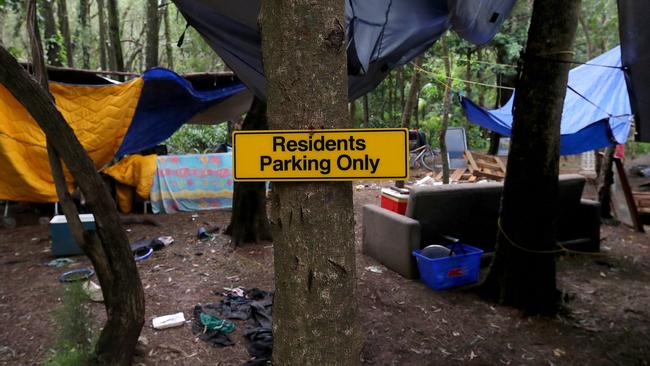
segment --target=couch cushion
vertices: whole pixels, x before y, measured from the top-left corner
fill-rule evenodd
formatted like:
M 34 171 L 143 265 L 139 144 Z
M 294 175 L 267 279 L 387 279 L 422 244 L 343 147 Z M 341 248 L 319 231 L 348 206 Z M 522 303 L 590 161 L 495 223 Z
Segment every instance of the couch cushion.
M 422 228 L 421 239 L 421 246 L 439 243 L 441 234 L 459 238 L 466 243 L 483 248 L 494 246 L 496 235 L 496 222 L 498 214 L 502 189 L 502 183 L 470 183 L 427 187 L 419 187 L 410 192 L 406 215 L 420 222 Z

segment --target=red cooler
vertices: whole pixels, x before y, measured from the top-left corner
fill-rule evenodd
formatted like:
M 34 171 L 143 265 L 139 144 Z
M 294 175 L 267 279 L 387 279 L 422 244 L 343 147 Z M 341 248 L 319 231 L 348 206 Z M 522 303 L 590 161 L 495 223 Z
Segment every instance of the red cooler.
M 405 214 L 409 195 L 401 193 L 389 188 L 383 188 L 381 196 L 381 207 L 383 208 L 397 213 L 403 215 Z

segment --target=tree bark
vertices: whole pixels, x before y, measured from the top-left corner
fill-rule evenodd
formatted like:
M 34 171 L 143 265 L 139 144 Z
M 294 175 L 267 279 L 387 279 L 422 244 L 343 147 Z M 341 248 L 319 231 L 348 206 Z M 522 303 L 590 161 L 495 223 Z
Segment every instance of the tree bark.
M 230 236 L 234 246 L 238 246 L 242 243 L 272 240 L 271 232 L 267 215 L 266 182 L 234 182 L 234 188 L 231 221 L 225 233 Z M 268 130 L 268 123 L 266 113 L 266 106 L 264 102 L 255 97 L 249 111 L 246 116 L 242 125 L 242 130 Z
M 538 0 L 534 3 L 532 17 L 520 80 L 517 84 L 511 145 L 503 194 L 495 256 L 488 275 L 482 289 L 501 303 L 513 306 L 532 314 L 552 314 L 557 308 L 558 292 L 556 288 L 555 265 L 556 240 L 554 222 L 557 216 L 560 124 L 568 76 L 569 63 L 544 60 L 549 57 L 563 61 L 572 60 L 572 45 L 575 36 L 580 0 Z
M 363 99 L 363 126 L 361 126 L 366 128 L 370 127 L 369 120 L 369 109 L 368 94 L 364 94 Z
M 158 0 L 147 0 L 146 11 L 147 15 L 146 32 L 146 69 L 148 69 L 159 65 L 158 53 L 159 47 L 159 32 L 160 26 L 158 6 Z
M 350 126 L 355 127 L 357 127 L 356 117 L 357 105 L 356 100 L 354 100 L 349 103 L 350 122 Z
M 164 24 L 165 32 L 164 30 L 165 42 L 165 46 L 167 62 L 167 67 L 172 70 L 174 69 L 173 53 L 172 44 L 170 25 L 169 12 L 169 2 L 164 8 L 164 14 L 163 12 L 164 20 Z
M 67 0 L 57 0 L 57 11 L 59 23 L 59 26 L 64 43 L 66 54 L 67 66 L 72 68 L 74 65 L 74 57 L 69 25 L 68 13 L 67 6 Z
M 109 70 L 109 61 L 107 58 L 107 26 L 105 16 L 105 12 L 106 10 L 104 0 L 97 0 L 98 14 L 99 43 L 99 47 L 100 67 L 103 70 Z M 114 65 L 111 65 L 110 69 L 115 70 Z
M 61 66 L 63 65 L 60 57 L 61 51 L 58 41 L 58 35 L 54 12 L 53 0 L 41 0 L 40 5 L 42 10 L 41 15 L 44 21 L 44 34 L 47 60 L 48 64 L 55 66 Z
M 95 168 L 93 163 L 54 104 L 48 89 L 47 77 L 37 24 L 36 1 L 28 1 L 28 26 L 36 80 L 31 77 L 4 48 L 0 48 L 0 81 L 28 111 L 43 130 L 47 138 L 47 148 L 57 193 L 73 235 L 93 264 L 101 284 L 107 313 L 107 320 L 95 350 L 95 363 L 102 365 L 129 365 L 144 319 L 144 295 L 137 271 L 125 233 L 121 226 L 114 203 Z M 95 218 L 97 230 L 93 232 L 85 232 L 67 188 L 60 157 L 64 160 L 85 197 Z
M 117 0 L 107 0 L 108 12 L 108 26 L 110 45 L 109 52 L 110 56 L 114 62 L 115 67 L 115 71 L 125 71 L 123 54 L 121 42 L 119 18 Z M 123 80 L 123 78 L 118 78 L 119 80 Z
M 416 58 L 409 92 L 408 99 L 405 104 L 402 116 L 401 126 L 404 128 L 410 128 L 410 121 L 413 110 L 417 102 L 417 98 L 419 87 L 420 74 L 420 70 L 422 66 L 423 60 L 423 55 L 421 55 Z
M 605 149 L 604 155 L 602 158 L 600 169 L 598 172 L 598 199 L 601 205 L 601 218 L 608 219 L 613 218 L 611 211 L 611 187 L 614 182 L 614 171 L 613 171 L 615 147 L 609 147 Z
M 303 183 L 276 182 L 273 187 L 271 224 L 274 243 L 275 290 L 273 324 L 274 343 L 273 360 L 274 365 L 359 365 L 361 341 L 358 320 L 354 239 L 354 215 L 352 207 L 352 187 L 349 182 Z M 268 84 L 268 116 L 270 129 L 309 129 L 350 127 L 347 109 L 347 77 L 344 24 L 344 2 L 339 0 L 325 0 L 317 2 L 305 0 L 271 0 L 261 2 L 262 49 L 265 72 Z
M 79 3 L 79 35 L 79 39 L 81 44 L 82 54 L 82 65 L 84 69 L 90 69 L 90 26 L 89 22 L 90 10 L 90 0 L 80 0 Z
M 440 153 L 442 157 L 442 174 L 443 184 L 449 184 L 450 172 L 448 154 L 445 138 L 449 123 L 449 117 L 451 106 L 450 86 L 451 80 L 449 79 L 451 76 L 451 65 L 449 57 L 449 52 L 446 41 L 446 36 L 441 37 L 442 52 L 446 78 L 443 101 L 443 112 L 441 128 L 439 134 L 439 139 Z

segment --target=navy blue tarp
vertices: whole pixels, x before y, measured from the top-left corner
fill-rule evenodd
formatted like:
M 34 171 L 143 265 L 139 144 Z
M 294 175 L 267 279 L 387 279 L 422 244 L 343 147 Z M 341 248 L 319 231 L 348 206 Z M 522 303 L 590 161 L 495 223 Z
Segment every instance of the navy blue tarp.
M 406 63 L 429 48 L 444 32 L 451 28 L 468 41 L 478 44 L 486 43 L 494 36 L 512 8 L 515 0 L 347 0 L 345 10 L 346 23 L 349 84 L 349 97 L 353 100 L 371 90 L 384 79 L 390 70 Z M 261 44 L 257 20 L 260 7 L 260 0 L 219 1 L 213 0 L 173 0 L 188 21 L 206 40 L 210 45 L 247 86 L 260 98 L 265 99 L 266 88 L 261 59 Z
M 133 119 L 118 151 L 115 156 L 120 157 L 126 154 L 134 153 L 156 145 L 168 138 L 185 123 L 191 120 L 193 116 L 215 105 L 225 101 L 236 94 L 244 92 L 247 88 L 240 82 L 236 82 L 214 89 L 201 91 L 195 90 L 187 80 L 172 71 L 161 68 L 152 68 L 143 74 L 144 84 Z
M 632 114 L 625 79 L 625 73 L 621 66 L 621 55 L 620 46 L 615 48 L 583 65 L 576 67 L 569 72 L 568 87 L 565 98 L 561 126 L 561 140 L 560 151 L 562 155 L 575 154 L 600 148 L 626 142 L 632 122 Z M 469 121 L 494 131 L 504 136 L 510 136 L 513 119 L 512 112 L 515 93 L 503 107 L 493 110 L 486 110 L 466 98 L 461 97 L 461 104 Z M 602 65 L 614 67 L 602 67 Z

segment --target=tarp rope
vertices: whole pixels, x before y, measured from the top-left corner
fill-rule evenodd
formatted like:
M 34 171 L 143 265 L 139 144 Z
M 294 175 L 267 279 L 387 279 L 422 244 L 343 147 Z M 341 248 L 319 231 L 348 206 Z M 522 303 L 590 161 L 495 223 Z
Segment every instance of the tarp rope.
M 518 244 L 510 238 L 502 227 L 501 218 L 499 218 L 497 222 L 498 230 L 503 236 L 508 244 L 524 252 L 532 254 L 560 254 L 564 253 L 571 254 L 594 255 L 601 256 L 607 254 L 603 253 L 598 253 L 572 250 L 567 248 L 561 243 L 556 241 L 555 245 L 561 249 L 545 250 L 533 250 L 522 246 Z

